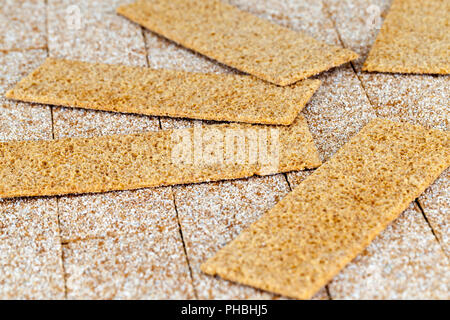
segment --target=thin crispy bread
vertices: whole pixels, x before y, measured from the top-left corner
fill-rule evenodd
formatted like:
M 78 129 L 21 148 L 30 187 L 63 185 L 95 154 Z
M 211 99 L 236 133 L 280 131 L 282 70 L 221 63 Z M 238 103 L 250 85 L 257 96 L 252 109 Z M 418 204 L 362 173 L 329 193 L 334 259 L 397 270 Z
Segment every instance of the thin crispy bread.
M 428 74 L 450 74 L 450 26 L 449 21 L 450 1 L 446 0 L 394 0 L 388 14 L 373 46 L 363 66 L 363 70 L 368 71 Z
M 339 150 L 333 158 L 324 164 L 274 207 L 202 266 L 203 271 L 212 275 L 219 275 L 223 278 L 295 298 L 308 299 L 324 285 L 361 251 L 418 196 L 450 165 L 450 136 L 448 132 L 427 129 L 417 126 L 378 119 L 372 121 Z
M 166 70 L 82 62 L 48 58 L 40 67 L 19 82 L 14 88 L 7 92 L 6 97 L 22 101 L 108 111 L 159 116 L 181 117 L 206 120 L 231 121 L 251 123 L 288 125 L 292 123 L 320 85 L 320 80 L 305 80 L 289 87 L 278 87 L 250 76 L 243 75 L 190 73 L 181 71 Z
M 143 26 L 171 40 L 227 65 L 248 73 L 270 82 L 284 86 L 314 75 L 357 58 L 357 54 L 352 51 L 318 41 L 305 34 L 293 31 L 260 18 L 217 0 L 173 0 L 169 1 L 161 0 L 145 1 L 141 0 L 131 4 L 122 6 L 117 9 L 118 13 Z
M 292 126 L 266 126 L 229 124 L 128 135 L 107 136 L 91 138 L 71 138 L 47 141 L 19 141 L 0 143 L 0 198 L 70 194 L 126 190 L 159 186 L 242 178 L 254 175 L 263 175 L 318 167 L 321 162 L 305 119 L 300 115 Z

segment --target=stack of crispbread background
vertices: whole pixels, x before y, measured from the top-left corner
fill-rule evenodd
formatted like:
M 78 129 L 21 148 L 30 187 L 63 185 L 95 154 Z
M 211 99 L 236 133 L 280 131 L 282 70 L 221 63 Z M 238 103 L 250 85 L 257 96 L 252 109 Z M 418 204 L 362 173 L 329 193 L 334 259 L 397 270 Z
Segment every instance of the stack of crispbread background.
M 207 298 L 212 299 L 283 298 L 203 274 L 199 266 L 269 209 L 313 171 L 309 171 L 230 181 L 100 194 L 0 201 L 0 298 Z M 6 27 L 0 36 L 0 141 L 84 137 L 122 133 L 135 133 L 193 126 L 194 121 L 120 114 L 19 103 L 4 99 L 3 94 L 20 79 L 42 63 L 47 56 L 78 60 L 202 72 L 236 72 L 165 40 L 117 15 L 115 9 L 122 4 L 132 2 L 108 0 L 98 1 L 29 0 L 25 1 L 6 1 L 0 9 L 0 18 Z M 298 31 L 303 31 L 319 40 L 354 50 L 362 56 L 359 60 L 317 76 L 323 83 L 301 114 L 306 118 L 323 160 L 327 160 L 370 120 L 378 116 L 394 120 L 404 120 L 431 128 L 449 130 L 449 76 L 441 76 L 364 73 L 361 68 L 377 33 L 378 24 L 367 23 L 378 8 L 383 18 L 391 1 L 343 0 L 227 0 L 231 4 L 265 19 Z M 450 175 L 448 169 L 441 177 L 324 288 L 314 298 L 321 299 L 365 298 L 449 298 L 448 246 L 450 194 Z M 80 10 L 80 28 L 71 20 Z

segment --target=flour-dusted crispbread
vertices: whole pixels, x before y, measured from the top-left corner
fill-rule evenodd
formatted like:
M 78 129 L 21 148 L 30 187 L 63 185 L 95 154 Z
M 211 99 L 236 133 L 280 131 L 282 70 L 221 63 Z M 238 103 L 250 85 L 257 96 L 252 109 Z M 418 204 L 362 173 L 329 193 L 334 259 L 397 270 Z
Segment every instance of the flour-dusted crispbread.
M 363 67 L 364 71 L 371 71 L 405 73 L 436 74 L 450 74 L 450 26 L 449 21 L 450 1 L 446 0 L 394 0 L 382 27 Z
M 160 116 L 182 117 L 207 120 L 230 121 L 251 123 L 288 125 L 292 123 L 320 85 L 320 80 L 305 80 L 288 87 L 278 87 L 250 76 L 242 75 L 234 75 L 191 73 L 181 71 L 144 68 L 55 59 L 49 58 L 39 68 L 23 79 L 11 90 L 7 93 L 6 97 L 23 101 L 99 110 Z
M 334 157 L 319 168 L 273 208 L 203 265 L 202 270 L 206 273 L 291 297 L 303 299 L 309 298 L 323 286 L 360 252 L 421 193 L 450 165 L 450 137 L 448 133 L 416 126 L 378 119 L 372 121 L 348 142 Z
M 140 0 L 132 4 L 122 6 L 117 9 L 118 13 L 151 30 L 190 49 L 194 50 L 227 65 L 248 73 L 270 82 L 284 86 L 309 77 L 357 58 L 357 54 L 352 51 L 318 41 L 303 33 L 293 31 L 260 18 L 217 0 L 200 0 L 144 1 Z

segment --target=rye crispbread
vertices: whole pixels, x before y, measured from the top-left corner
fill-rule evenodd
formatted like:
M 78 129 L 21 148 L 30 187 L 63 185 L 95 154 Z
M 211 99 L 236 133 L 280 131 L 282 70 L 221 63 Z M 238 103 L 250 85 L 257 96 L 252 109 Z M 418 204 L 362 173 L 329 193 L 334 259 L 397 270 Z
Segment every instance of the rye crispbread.
M 212 275 L 218 275 L 226 279 L 295 298 L 308 299 L 324 285 L 360 252 L 417 197 L 450 165 L 450 137 L 448 133 L 412 125 L 377 119 L 370 122 L 328 161 L 318 169 L 272 209 L 204 264 L 201 270 Z
M 369 54 L 363 66 L 363 71 L 371 71 L 401 73 L 436 74 L 450 74 L 450 26 L 448 22 L 450 9 L 450 1 L 446 0 L 394 0 L 381 29 Z
M 305 119 L 300 115 L 291 126 L 267 126 L 231 124 L 210 126 L 128 135 L 107 136 L 91 138 L 70 138 L 46 141 L 17 141 L 0 143 L 0 175 L 2 183 L 0 187 L 0 198 L 87 193 L 136 189 L 150 187 L 242 178 L 257 175 L 263 175 L 318 167 L 321 162 Z
M 144 68 L 65 60 L 49 58 L 40 67 L 23 79 L 12 89 L 6 93 L 6 97 L 22 101 L 98 110 L 159 116 L 267 124 L 279 124 L 288 125 L 292 123 L 320 85 L 320 80 L 305 80 L 288 87 L 278 87 L 250 76 L 242 75 L 233 75 L 190 73 L 181 71 Z
M 284 86 L 309 77 L 357 58 L 357 54 L 351 51 L 319 41 L 303 33 L 297 32 L 269 22 L 217 0 L 200 0 L 144 1 L 140 0 L 132 4 L 122 6 L 117 9 L 118 13 L 143 26 L 173 41 L 227 65 L 273 83 Z

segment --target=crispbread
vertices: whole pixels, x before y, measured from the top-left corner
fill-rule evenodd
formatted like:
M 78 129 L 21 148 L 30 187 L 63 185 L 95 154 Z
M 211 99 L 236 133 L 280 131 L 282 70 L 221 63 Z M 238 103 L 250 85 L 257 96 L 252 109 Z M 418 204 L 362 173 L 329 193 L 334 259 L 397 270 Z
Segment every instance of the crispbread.
M 450 26 L 448 22 L 448 14 L 450 10 L 450 1 L 446 0 L 394 0 L 382 27 L 366 60 L 363 67 L 363 71 L 395 72 L 400 73 L 450 74 Z
M 357 54 L 352 51 L 318 41 L 303 33 L 296 32 L 278 25 L 269 22 L 217 0 L 202 0 L 144 1 L 140 0 L 132 4 L 122 6 L 117 9 L 118 13 L 171 40 L 227 65 L 248 73 L 270 82 L 280 85 L 288 85 L 357 58 Z
M 202 270 L 207 273 L 295 298 L 308 299 L 370 243 L 372 239 L 400 214 L 450 163 L 450 137 L 448 133 L 416 126 L 378 119 L 372 121 L 357 134 L 330 160 L 318 169 L 272 209 L 202 266 Z
M 320 85 L 320 80 L 305 80 L 288 87 L 278 87 L 250 76 L 237 75 L 190 73 L 181 71 L 154 69 L 94 63 L 48 58 L 40 67 L 19 82 L 14 88 L 7 92 L 6 97 L 23 101 L 109 111 L 160 116 L 184 117 L 197 119 L 267 124 L 279 124 L 288 125 L 292 123 Z
M 48 141 L 32 141 L 8 142 L 0 144 L 0 175 L 2 183 L 0 187 L 0 197 L 36 196 L 128 190 L 149 187 L 242 178 L 257 174 L 264 175 L 320 166 L 319 156 L 304 118 L 300 115 L 292 126 L 263 126 L 230 124 L 146 133 L 142 134 L 109 136 L 90 138 L 71 138 Z
M 287 193 L 289 188 L 284 176 L 277 175 L 273 177 L 258 177 L 241 180 L 178 186 L 173 189 L 186 249 L 192 271 L 193 279 L 199 299 L 260 299 L 273 298 L 278 296 L 218 278 L 210 277 L 200 272 L 200 264 L 212 255 L 275 204 L 279 200 L 280 190 Z M 375 115 L 351 66 L 345 66 L 323 73 L 317 77 L 323 83 L 302 113 L 307 119 L 315 141 L 323 159 L 327 159 L 353 135 L 361 129 Z M 322 41 L 338 44 L 339 40 L 328 14 L 320 1 L 312 0 L 302 1 L 297 11 L 302 13 L 302 18 L 298 19 L 295 11 L 284 12 L 278 6 L 291 1 L 257 1 L 262 11 L 247 8 L 248 0 L 232 0 L 234 6 L 244 7 L 255 14 L 298 31 L 306 31 Z M 155 34 L 146 29 L 145 34 L 147 42 L 149 65 L 153 68 L 172 68 L 194 72 L 231 72 L 229 69 Z M 164 129 L 178 128 L 190 125 L 192 121 L 169 118 L 161 118 L 161 124 Z M 324 286 L 312 299 L 328 299 L 327 291 Z M 289 172 L 288 177 L 292 187 L 293 183 Z M 302 171 L 298 174 L 309 173 L 313 171 Z

